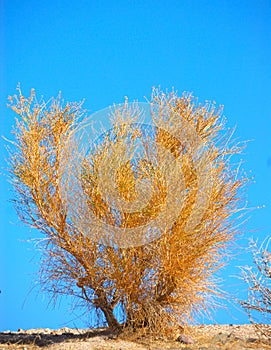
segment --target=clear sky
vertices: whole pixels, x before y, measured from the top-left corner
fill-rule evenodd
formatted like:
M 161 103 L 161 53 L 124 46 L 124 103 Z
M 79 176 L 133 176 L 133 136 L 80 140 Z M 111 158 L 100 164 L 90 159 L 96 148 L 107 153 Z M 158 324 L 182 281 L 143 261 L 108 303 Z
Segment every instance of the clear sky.
M 247 239 L 252 236 L 261 240 L 271 233 L 271 22 L 271 2 L 267 0 L 224 0 L 200 1 L 186 0 L 126 1 L 94 0 L 90 1 L 76 0 L 62 1 L 0 0 L 0 102 L 1 134 L 10 139 L 15 115 L 6 108 L 7 96 L 15 93 L 16 86 L 19 81 L 26 96 L 33 86 L 38 95 L 42 95 L 47 99 L 61 91 L 67 101 L 79 101 L 85 97 L 85 106 L 90 113 L 115 103 L 124 102 L 124 96 L 144 102 L 144 96 L 150 97 L 152 87 L 160 85 L 162 89 L 174 87 L 181 93 L 185 90 L 194 93 L 200 101 L 213 100 L 225 106 L 224 113 L 230 127 L 237 127 L 235 137 L 239 140 L 251 140 L 242 156 L 244 169 L 256 179 L 247 191 L 248 207 L 266 206 L 249 213 L 250 220 L 244 226 L 244 237 L 238 241 L 240 247 L 226 269 L 222 270 L 218 275 L 225 280 L 220 286 L 237 297 L 246 297 L 246 289 L 235 276 L 238 272 L 237 266 L 251 262 L 243 247 L 247 246 Z M 6 176 L 6 170 L 4 140 L 1 138 L 0 181 L 1 206 L 0 212 L 1 234 L 0 257 L 0 330 L 11 330 L 42 327 L 57 328 L 65 326 L 75 327 L 86 327 L 85 318 L 79 313 L 71 314 L 67 300 L 62 300 L 55 310 L 48 306 L 49 298 L 34 287 L 40 259 L 32 244 L 25 241 L 40 234 L 20 223 L 10 201 L 12 195 Z M 247 323 L 246 315 L 233 304 L 226 304 L 227 309 L 219 309 L 213 316 L 216 323 Z

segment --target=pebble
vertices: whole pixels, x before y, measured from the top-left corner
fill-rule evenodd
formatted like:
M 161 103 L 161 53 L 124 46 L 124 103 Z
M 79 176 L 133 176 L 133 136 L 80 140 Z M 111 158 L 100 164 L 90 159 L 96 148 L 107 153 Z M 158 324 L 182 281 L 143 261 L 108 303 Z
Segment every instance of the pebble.
M 257 339 L 255 338 L 248 338 L 248 340 L 247 341 L 251 343 L 257 342 Z
M 214 343 L 220 343 L 224 344 L 230 341 L 232 341 L 236 340 L 236 337 L 230 333 L 231 334 L 224 333 L 220 333 L 218 334 L 213 336 L 212 341 Z
M 183 334 L 181 335 L 175 340 L 183 344 L 194 344 L 194 339 L 188 335 L 185 335 Z

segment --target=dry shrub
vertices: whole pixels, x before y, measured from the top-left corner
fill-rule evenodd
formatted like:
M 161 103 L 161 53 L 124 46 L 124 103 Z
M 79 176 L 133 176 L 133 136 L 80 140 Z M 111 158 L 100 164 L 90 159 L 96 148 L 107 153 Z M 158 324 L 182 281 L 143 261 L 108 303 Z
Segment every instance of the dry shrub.
M 123 106 L 115 107 L 113 112 L 112 129 L 94 149 L 82 160 L 80 174 L 76 177 L 63 177 L 63 156 L 72 157 L 76 144 L 67 149 L 67 143 L 74 130 L 86 116 L 80 103 L 63 103 L 60 97 L 51 100 L 47 103 L 37 101 L 33 89 L 29 98 L 24 97 L 19 89 L 18 95 L 10 98 L 10 106 L 18 115 L 14 132 L 15 140 L 11 154 L 11 175 L 15 192 L 14 203 L 19 216 L 23 221 L 42 232 L 46 236 L 41 242 L 43 257 L 40 275 L 43 287 L 54 295 L 71 295 L 77 298 L 79 307 L 85 305 L 89 311 L 94 310 L 104 317 L 109 327 L 116 329 L 145 330 L 153 334 L 169 334 L 169 330 L 191 321 L 197 312 L 208 311 L 210 296 L 218 294 L 212 275 L 221 266 L 226 245 L 236 235 L 232 215 L 237 216 L 240 190 L 246 180 L 239 177 L 238 170 L 230 163 L 231 156 L 241 150 L 237 144 L 231 146 L 221 118 L 222 109 L 211 103 L 200 105 L 188 93 L 179 98 L 174 92 L 165 94 L 154 88 L 151 103 L 155 127 L 147 135 L 142 132 L 144 125 L 140 128 L 140 108 L 135 104 L 133 109 L 127 100 Z M 174 222 L 167 224 L 155 239 L 148 239 L 144 244 L 132 243 L 137 237 L 126 237 L 130 244 L 113 244 L 105 241 L 101 225 L 96 226 L 89 213 L 103 223 L 126 230 L 141 227 L 158 217 L 169 195 L 169 190 L 176 194 L 183 193 L 177 199 L 180 203 L 180 210 Z M 114 189 L 127 204 L 132 203 L 138 194 L 135 182 L 148 183 L 150 198 L 142 209 L 127 212 L 109 205 L 110 200 L 102 195 L 99 168 L 106 161 L 111 161 L 111 147 L 122 153 L 119 146 L 126 145 L 126 163 L 120 164 L 116 172 Z M 176 184 L 184 187 L 181 193 L 177 187 L 168 189 L 165 177 L 166 170 L 162 157 L 157 155 L 154 147 L 159 144 L 177 163 L 171 175 Z M 63 197 L 63 180 L 68 188 L 74 180 L 81 192 L 75 195 L 74 203 L 67 203 Z M 79 217 L 71 210 L 80 206 L 82 192 L 87 205 L 82 206 Z M 146 159 L 136 159 L 135 150 L 139 142 Z M 86 218 L 93 235 L 85 234 Z M 129 132 L 129 144 L 120 142 Z M 202 199 L 207 192 L 208 202 Z M 198 138 L 192 137 L 193 131 Z
M 243 281 L 245 281 L 248 287 L 248 296 L 246 301 L 240 301 L 242 306 L 248 314 L 251 323 L 255 324 L 256 329 L 262 334 L 271 338 L 271 333 L 270 326 L 265 326 L 271 323 L 271 253 L 269 247 L 271 237 L 267 237 L 260 246 L 254 239 L 250 240 L 249 250 L 253 257 L 253 266 L 241 267 Z

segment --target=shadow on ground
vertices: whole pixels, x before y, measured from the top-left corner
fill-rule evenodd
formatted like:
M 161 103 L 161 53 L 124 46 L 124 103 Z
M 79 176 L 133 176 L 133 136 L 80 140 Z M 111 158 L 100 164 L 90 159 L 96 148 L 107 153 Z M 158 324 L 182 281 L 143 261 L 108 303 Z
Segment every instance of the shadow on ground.
M 97 330 L 83 331 L 79 334 L 75 334 L 71 332 L 67 332 L 60 334 L 54 334 L 54 330 L 50 334 L 38 333 L 39 332 L 28 334 L 24 332 L 16 332 L 0 333 L 0 344 L 15 345 L 35 345 L 41 347 L 45 347 L 50 345 L 64 342 L 75 341 L 83 341 L 95 337 L 106 337 L 107 339 L 114 338 L 115 334 L 111 331 L 107 329 Z

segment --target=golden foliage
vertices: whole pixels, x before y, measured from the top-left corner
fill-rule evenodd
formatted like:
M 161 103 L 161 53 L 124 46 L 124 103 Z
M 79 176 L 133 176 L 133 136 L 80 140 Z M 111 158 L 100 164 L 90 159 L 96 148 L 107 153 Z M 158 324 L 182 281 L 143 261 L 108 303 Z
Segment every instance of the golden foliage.
M 166 94 L 154 89 L 151 102 L 154 124 L 159 126 L 153 135 L 143 136 L 139 128 L 132 127 L 141 117 L 136 113 L 130 113 L 127 100 L 123 109 L 115 109 L 113 127 L 114 138 L 105 137 L 102 144 L 93 151 L 82 163 L 81 177 L 77 178 L 87 200 L 87 209 L 104 222 L 124 229 L 142 226 L 158 216 L 167 199 L 167 186 L 162 163 L 150 163 L 150 159 L 157 161 L 148 141 L 156 142 L 169 152 L 179 164 L 185 185 L 184 198 L 180 198 L 183 204 L 176 220 L 158 239 L 151 240 L 147 244 L 125 247 L 107 245 L 84 234 L 71 218 L 61 195 L 61 178 L 60 159 L 65 143 L 76 126 L 84 116 L 82 104 L 72 103 L 63 104 L 60 97 L 49 102 L 37 102 L 34 90 L 27 99 L 19 90 L 18 95 L 10 98 L 10 106 L 18 116 L 14 132 L 16 139 L 16 149 L 11 156 L 11 173 L 16 194 L 14 201 L 18 214 L 23 221 L 38 229 L 47 236 L 41 273 L 42 282 L 52 293 L 75 295 L 87 305 L 103 312 L 109 326 L 114 328 L 145 329 L 151 332 L 167 333 L 168 329 L 179 325 L 191 319 L 196 311 L 207 310 L 208 296 L 217 293 L 211 277 L 221 263 L 221 255 L 226 243 L 232 239 L 235 233 L 231 217 L 237 210 L 239 191 L 245 181 L 239 178 L 230 163 L 230 155 L 239 151 L 238 147 L 231 148 L 223 140 L 224 124 L 220 122 L 221 110 L 209 103 L 203 106 L 195 104 L 191 95 L 179 97 L 174 93 Z M 121 198 L 127 202 L 133 202 L 137 195 L 136 181 L 150 180 L 150 197 L 148 203 L 139 211 L 122 211 L 114 212 L 99 190 L 99 168 L 102 162 L 109 158 L 112 146 L 118 150 L 126 144 L 122 141 L 128 130 L 131 136 L 131 145 L 127 152 L 127 162 L 119 167 L 116 178 L 116 190 Z M 205 208 L 200 208 L 198 196 L 203 189 L 200 173 L 206 167 L 207 161 L 212 163 L 211 185 L 207 184 L 210 198 Z M 134 163 L 133 141 L 140 139 L 147 158 Z M 194 157 L 190 150 L 197 151 L 199 138 L 204 146 L 202 156 Z M 183 122 L 189 140 L 183 142 L 178 132 Z M 119 304 L 122 308 L 122 319 L 113 312 Z M 191 225 L 191 217 L 200 217 L 199 221 Z M 198 138 L 190 137 L 194 131 Z M 125 108 L 126 120 L 122 113 Z

